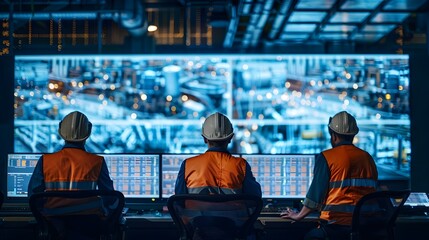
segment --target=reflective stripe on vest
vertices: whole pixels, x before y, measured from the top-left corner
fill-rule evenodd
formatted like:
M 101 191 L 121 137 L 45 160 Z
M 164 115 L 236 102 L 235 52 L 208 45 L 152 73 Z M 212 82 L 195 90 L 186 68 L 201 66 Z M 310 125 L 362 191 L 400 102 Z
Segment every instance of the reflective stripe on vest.
M 345 179 L 341 181 L 336 181 L 330 182 L 330 188 L 334 188 L 351 187 L 349 186 L 358 187 L 371 187 L 376 188 L 377 184 L 377 183 L 375 180 L 371 179 Z
M 188 188 L 188 192 L 192 194 L 203 194 L 201 193 L 208 194 L 240 194 L 242 193 L 242 189 L 237 189 L 223 188 L 207 186 L 208 187 L 202 187 Z
M 97 182 L 95 181 L 91 182 L 87 181 L 88 182 L 49 182 L 45 183 L 45 187 L 48 189 L 53 190 L 71 190 L 75 189 L 84 190 L 95 190 L 97 186 Z

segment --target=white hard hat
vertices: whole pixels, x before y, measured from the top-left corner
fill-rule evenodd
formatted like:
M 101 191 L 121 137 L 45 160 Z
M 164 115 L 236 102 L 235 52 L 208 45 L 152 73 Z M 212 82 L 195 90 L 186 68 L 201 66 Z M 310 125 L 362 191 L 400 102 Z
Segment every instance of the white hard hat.
M 221 141 L 230 139 L 233 135 L 233 127 L 229 119 L 224 115 L 218 112 L 217 112 L 207 117 L 203 124 L 202 129 L 202 136 L 211 141 Z
M 331 130 L 339 134 L 344 135 L 355 135 L 359 132 L 359 128 L 357 127 L 357 123 L 355 118 L 350 114 L 345 111 L 343 111 L 336 114 L 332 117 L 330 118 L 329 123 L 328 125 Z
M 86 140 L 90 136 L 91 132 L 92 124 L 84 114 L 78 111 L 74 111 L 65 116 L 59 125 L 59 133 L 62 138 L 67 141 L 72 142 L 80 142 Z

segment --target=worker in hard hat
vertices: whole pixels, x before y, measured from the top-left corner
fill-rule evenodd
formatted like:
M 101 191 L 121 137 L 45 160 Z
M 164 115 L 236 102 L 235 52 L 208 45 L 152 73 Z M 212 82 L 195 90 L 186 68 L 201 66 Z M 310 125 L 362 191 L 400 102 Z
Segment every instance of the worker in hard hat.
M 114 190 L 113 183 L 110 177 L 106 163 L 103 157 L 90 153 L 85 150 L 85 143 L 91 133 L 92 125 L 86 115 L 78 111 L 74 111 L 65 116 L 59 124 L 59 135 L 65 140 L 65 144 L 62 149 L 54 153 L 47 154 L 43 154 L 38 161 L 30 180 L 28 187 L 28 195 L 30 196 L 34 193 L 46 191 L 59 190 L 93 190 L 97 189 L 104 190 Z
M 106 163 L 103 157 L 95 154 L 90 153 L 85 150 L 85 143 L 91 133 L 92 125 L 87 116 L 78 111 L 73 111 L 64 117 L 59 124 L 59 135 L 65 140 L 65 144 L 62 149 L 56 152 L 48 154 L 43 154 L 39 159 L 30 180 L 28 187 L 28 194 L 30 198 L 34 194 L 46 191 L 67 191 L 100 190 L 110 191 L 114 190 L 113 182 L 110 177 Z M 61 239 L 98 239 L 99 231 L 94 231 L 94 221 L 96 221 L 98 215 L 102 216 L 113 209 L 115 205 L 112 199 L 93 197 L 73 199 L 61 198 L 47 198 L 44 204 L 44 209 L 51 209 L 58 214 L 70 215 L 69 211 L 75 211 L 81 214 L 88 214 L 81 218 L 71 218 L 51 217 L 49 222 L 56 230 L 56 238 Z
M 175 194 L 247 194 L 262 197 L 261 187 L 254 177 L 249 164 L 244 158 L 232 156 L 227 149 L 229 143 L 234 136 L 233 127 L 229 119 L 223 114 L 216 112 L 206 118 L 202 126 L 202 136 L 209 149 L 204 153 L 187 159 L 183 161 L 178 174 L 175 186 Z M 225 218 L 220 218 L 208 216 L 202 216 L 193 219 L 193 224 L 195 228 L 193 239 L 209 239 L 204 237 L 208 234 L 211 239 L 231 239 L 231 235 L 234 235 L 236 231 L 235 227 L 236 223 L 226 216 Z M 256 232 L 253 227 L 248 236 L 248 239 L 256 239 Z M 223 211 L 226 215 L 231 214 L 238 214 L 231 210 L 229 211 Z M 242 210 L 247 215 L 247 208 Z
M 307 233 L 305 239 L 349 239 L 351 230 L 352 215 L 355 205 L 361 197 L 376 190 L 378 178 L 378 172 L 374 161 L 371 155 L 353 144 L 353 140 L 355 136 L 359 131 L 356 120 L 352 115 L 345 111 L 341 111 L 329 119 L 328 127 L 332 148 L 321 152 L 316 159 L 314 170 L 314 177 L 300 211 L 295 211 L 288 209 L 281 214 L 282 218 L 291 219 L 295 221 L 300 221 L 313 211 L 320 211 L 320 218 L 326 220 L 327 224 L 323 224 Z
M 209 149 L 206 152 L 197 156 L 186 159 L 182 164 L 179 171 L 175 186 L 175 194 L 200 194 L 204 193 L 209 194 L 252 194 L 257 196 L 261 196 L 261 186 L 256 180 L 247 161 L 240 157 L 235 157 L 228 152 L 227 147 L 234 135 L 233 131 L 233 127 L 229 119 L 223 114 L 216 112 L 205 119 L 202 128 L 202 136 Z

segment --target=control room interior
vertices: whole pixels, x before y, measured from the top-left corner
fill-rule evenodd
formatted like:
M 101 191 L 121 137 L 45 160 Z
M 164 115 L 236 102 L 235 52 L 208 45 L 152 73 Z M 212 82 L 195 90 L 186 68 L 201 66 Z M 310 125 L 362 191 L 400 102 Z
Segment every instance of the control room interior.
M 276 211 L 288 207 L 299 209 L 312 180 L 314 163 L 318 153 L 331 147 L 327 120 L 339 111 L 346 110 L 356 116 L 360 130 L 354 141 L 355 145 L 369 152 L 375 161 L 379 175 L 378 190 L 406 190 L 427 196 L 429 192 L 427 137 L 429 133 L 429 107 L 427 103 L 429 66 L 429 0 L 214 0 L 208 1 L 186 0 L 60 0 L 56 1 L 0 0 L 1 31 L 0 40 L 0 100 L 0 190 L 6 196 L 0 213 L 0 239 L 27 238 L 33 234 L 29 225 L 27 187 L 29 179 L 40 156 L 61 149 L 63 142 L 58 132 L 58 121 L 72 110 L 85 111 L 93 125 L 91 136 L 86 143 L 86 150 L 104 156 L 115 186 L 125 197 L 125 215 L 129 214 L 128 239 L 148 230 L 152 235 L 175 228 L 168 217 L 167 200 L 174 192 L 174 184 L 181 163 L 187 158 L 204 152 L 207 148 L 201 135 L 201 125 L 206 116 L 216 111 L 225 113 L 234 124 L 234 137 L 228 149 L 232 154 L 246 158 L 262 187 L 264 207 L 262 212 Z M 429 222 L 429 206 L 424 204 L 398 218 L 398 239 L 405 239 L 410 232 L 429 235 L 425 230 Z M 293 229 L 277 220 L 267 220 L 267 228 L 274 240 L 285 229 Z M 297 224 L 293 236 L 309 226 Z M 166 238 L 175 237 L 175 231 L 166 231 Z M 6 213 L 8 207 L 17 211 Z M 11 217 L 24 217 L 10 221 Z

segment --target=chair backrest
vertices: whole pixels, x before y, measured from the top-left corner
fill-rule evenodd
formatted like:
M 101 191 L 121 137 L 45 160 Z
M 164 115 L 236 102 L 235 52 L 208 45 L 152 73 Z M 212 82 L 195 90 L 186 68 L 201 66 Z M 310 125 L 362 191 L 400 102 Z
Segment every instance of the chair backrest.
M 394 230 L 395 222 L 401 208 L 410 194 L 410 191 L 378 191 L 366 195 L 361 198 L 356 205 L 353 214 L 351 240 L 357 240 L 362 239 L 368 240 L 375 239 L 379 240 L 384 239 L 394 239 Z
M 4 196 L 3 192 L 0 191 L 0 210 L 4 201 Z
M 173 220 L 180 232 L 181 239 L 245 239 L 252 229 L 254 224 L 258 217 L 262 208 L 262 198 L 251 195 L 234 194 L 222 195 L 221 194 L 215 195 L 183 194 L 185 195 L 173 195 L 168 199 L 167 206 Z
M 38 239 L 87 239 L 120 238 L 121 232 L 121 225 L 122 211 L 125 203 L 123 194 L 118 191 L 89 190 L 83 191 L 50 191 L 31 195 L 29 201 L 30 208 L 35 218 L 38 228 Z

